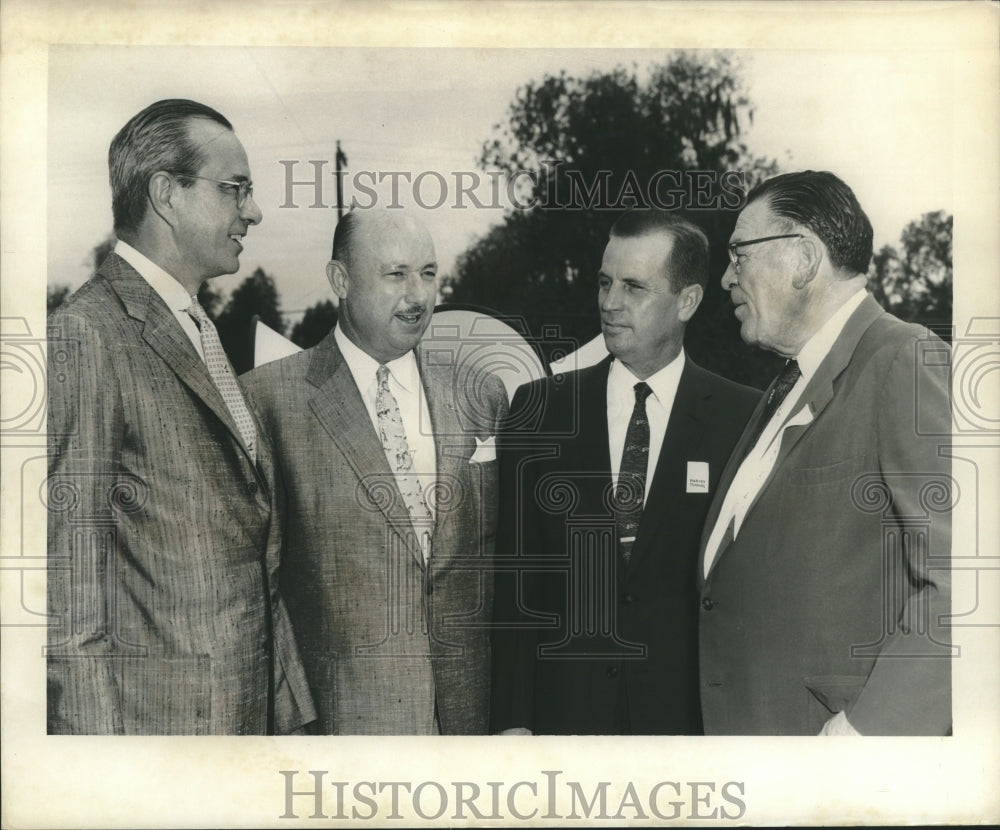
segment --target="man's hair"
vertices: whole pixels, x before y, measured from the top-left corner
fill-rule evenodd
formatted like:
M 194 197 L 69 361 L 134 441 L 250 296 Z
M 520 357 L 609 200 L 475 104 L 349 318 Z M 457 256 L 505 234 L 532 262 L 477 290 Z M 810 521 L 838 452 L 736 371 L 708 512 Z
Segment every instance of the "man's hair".
M 224 116 L 208 106 L 187 99 L 167 99 L 151 104 L 128 121 L 111 142 L 108 158 L 115 232 L 137 231 L 146 213 L 148 180 L 158 171 L 170 172 L 182 179 L 195 176 L 205 162 L 206 154 L 190 140 L 189 126 L 191 119 L 202 118 L 215 122 L 232 131 L 232 125 Z M 189 186 L 192 181 L 182 182 L 182 186 Z
M 610 229 L 609 238 L 635 238 L 655 233 L 668 233 L 674 241 L 669 258 L 665 264 L 672 291 L 677 293 L 687 286 L 696 284 L 706 288 L 709 269 L 709 244 L 705 233 L 695 225 L 673 213 L 660 209 L 631 209 L 618 218 Z
M 352 241 L 356 231 L 361 211 L 353 208 L 340 218 L 335 228 L 331 258 L 339 261 L 350 267 Z
M 764 198 L 772 212 L 778 216 L 809 228 L 824 244 L 833 265 L 854 275 L 867 273 L 873 252 L 873 228 L 850 187 L 831 172 L 806 171 L 779 175 L 758 185 L 748 194 L 747 205 Z

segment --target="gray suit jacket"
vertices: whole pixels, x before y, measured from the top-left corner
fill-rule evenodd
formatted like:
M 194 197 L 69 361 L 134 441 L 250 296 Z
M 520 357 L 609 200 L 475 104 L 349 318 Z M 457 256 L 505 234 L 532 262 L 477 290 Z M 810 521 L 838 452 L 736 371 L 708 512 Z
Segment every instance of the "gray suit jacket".
M 706 579 L 699 565 L 701 701 L 706 734 L 817 734 L 832 714 L 842 711 L 863 735 L 946 735 L 951 723 L 949 620 L 951 527 L 950 418 L 947 346 L 921 327 L 898 321 L 868 296 L 853 314 L 788 418 L 807 422 L 785 428 L 775 466 L 750 506 L 735 541 L 727 534 Z M 701 555 L 761 413 L 761 403 L 734 451 L 706 520 Z
M 314 348 L 261 367 L 245 376 L 248 389 L 274 439 L 285 511 L 282 583 L 319 713 L 318 731 L 329 734 L 432 734 L 436 711 L 443 734 L 474 734 L 487 732 L 490 652 L 488 628 L 492 609 L 492 562 L 496 517 L 496 461 L 472 461 L 479 440 L 494 435 L 507 407 L 503 384 L 492 374 L 468 378 L 439 353 L 417 354 L 435 440 L 438 483 L 432 559 L 426 568 L 407 511 L 358 388 L 332 334 Z
M 92 279 L 49 317 L 48 642 L 48 729 L 50 733 L 100 734 L 262 734 L 295 730 L 315 716 L 277 581 L 280 527 L 273 519 L 273 464 L 266 439 L 261 441 L 257 466 L 250 460 L 234 423 L 202 360 L 170 311 L 145 280 L 117 255 L 111 254 Z

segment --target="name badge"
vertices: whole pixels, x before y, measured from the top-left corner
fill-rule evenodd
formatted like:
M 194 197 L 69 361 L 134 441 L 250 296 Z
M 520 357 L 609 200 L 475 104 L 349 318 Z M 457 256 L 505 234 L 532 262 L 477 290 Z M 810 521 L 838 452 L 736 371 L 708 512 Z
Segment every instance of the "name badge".
M 686 493 L 709 493 L 709 466 L 708 462 L 698 461 L 687 461 L 687 480 Z

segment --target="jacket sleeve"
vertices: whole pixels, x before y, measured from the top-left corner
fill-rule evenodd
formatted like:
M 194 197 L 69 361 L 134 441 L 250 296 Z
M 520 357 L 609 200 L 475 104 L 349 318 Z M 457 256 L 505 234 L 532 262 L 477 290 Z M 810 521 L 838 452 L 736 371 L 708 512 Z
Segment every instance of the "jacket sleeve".
M 47 701 L 49 734 L 119 734 L 123 732 L 120 691 L 115 673 L 116 617 L 112 592 L 107 589 L 114 579 L 117 529 L 115 503 L 128 498 L 132 486 L 120 470 L 119 453 L 122 441 L 119 384 L 110 347 L 91 324 L 76 315 L 57 312 L 49 322 L 48 367 L 47 594 L 48 598 Z
M 931 359 L 946 348 L 940 341 L 910 340 L 897 351 L 877 402 L 878 455 L 881 481 L 870 481 L 868 489 L 854 489 L 859 509 L 882 510 L 883 533 L 880 549 L 871 553 L 884 559 L 883 591 L 898 592 L 902 597 L 883 596 L 884 607 L 901 609 L 895 619 L 888 618 L 875 663 L 862 691 L 847 714 L 851 725 L 864 735 L 948 735 L 951 725 L 950 569 L 951 541 L 951 465 L 948 450 L 951 428 L 948 367 L 944 361 Z M 924 355 L 921 347 L 930 344 L 936 355 Z

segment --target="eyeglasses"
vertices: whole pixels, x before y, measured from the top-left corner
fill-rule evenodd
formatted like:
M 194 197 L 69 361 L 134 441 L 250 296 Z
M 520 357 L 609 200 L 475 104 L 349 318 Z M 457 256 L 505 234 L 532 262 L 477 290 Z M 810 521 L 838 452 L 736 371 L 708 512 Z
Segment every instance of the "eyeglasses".
M 248 198 L 251 198 L 253 194 L 253 184 L 249 181 L 242 181 L 218 180 L 210 178 L 186 174 L 181 178 L 187 178 L 208 181 L 227 186 L 235 189 L 237 209 L 242 209 Z
M 727 250 L 731 264 L 738 275 L 740 267 L 738 248 L 775 240 L 789 238 L 802 238 L 804 234 L 784 234 L 765 237 L 744 241 L 728 244 Z

